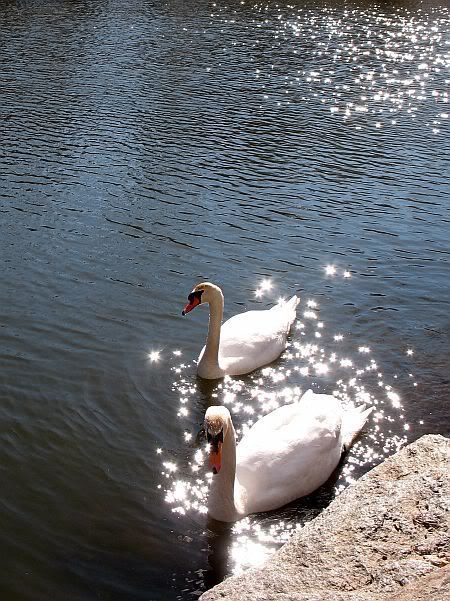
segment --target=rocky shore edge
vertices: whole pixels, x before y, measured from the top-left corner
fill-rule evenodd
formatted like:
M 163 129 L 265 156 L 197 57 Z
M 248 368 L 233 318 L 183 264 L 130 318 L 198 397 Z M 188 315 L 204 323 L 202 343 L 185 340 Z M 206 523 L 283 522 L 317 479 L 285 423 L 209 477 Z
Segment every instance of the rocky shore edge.
M 307 524 L 261 568 L 251 569 L 239 576 L 229 578 L 201 596 L 200 601 L 369 601 L 450 601 L 450 552 L 449 509 L 450 494 L 449 469 L 449 440 L 439 435 L 425 435 L 402 449 L 366 474 L 337 497 L 321 515 Z

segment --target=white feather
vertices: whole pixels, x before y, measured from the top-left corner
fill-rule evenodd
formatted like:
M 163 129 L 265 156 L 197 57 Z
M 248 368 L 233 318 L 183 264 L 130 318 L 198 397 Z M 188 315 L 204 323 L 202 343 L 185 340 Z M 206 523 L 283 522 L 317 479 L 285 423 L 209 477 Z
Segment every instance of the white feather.
M 206 282 L 196 286 L 194 291 L 202 291 L 202 304 L 207 303 L 210 309 L 210 318 L 208 334 L 206 343 L 199 355 L 197 371 L 202 378 L 211 379 L 222 377 L 226 375 L 240 375 L 248 373 L 275 360 L 285 350 L 288 333 L 296 317 L 296 308 L 300 300 L 297 296 L 293 296 L 288 302 L 282 302 L 267 310 L 258 310 L 245 312 L 234 316 L 222 324 L 223 308 L 224 304 L 222 291 L 217 285 Z
M 298 403 L 282 406 L 258 420 L 244 436 L 236 448 L 234 441 L 234 427 L 228 428 L 223 447 L 224 465 L 223 473 L 213 476 L 209 507 L 210 514 L 218 520 L 231 521 L 252 513 L 278 508 L 298 498 L 312 493 L 328 479 L 338 464 L 343 451 L 352 441 L 363 426 L 372 408 L 367 409 L 363 407 L 344 409 L 339 399 L 331 395 L 315 394 L 309 389 Z M 226 460 L 232 465 L 236 462 L 235 472 L 226 468 Z M 222 503 L 222 499 L 227 499 L 227 503 Z

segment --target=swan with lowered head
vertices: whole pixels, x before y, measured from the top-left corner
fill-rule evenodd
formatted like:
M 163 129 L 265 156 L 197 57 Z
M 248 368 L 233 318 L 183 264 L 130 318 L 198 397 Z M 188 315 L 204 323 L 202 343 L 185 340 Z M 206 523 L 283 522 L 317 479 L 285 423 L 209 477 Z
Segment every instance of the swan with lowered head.
M 197 285 L 188 297 L 188 301 L 182 313 L 184 315 L 200 304 L 209 304 L 210 315 L 208 333 L 206 343 L 199 356 L 197 371 L 199 376 L 206 379 L 214 379 L 229 375 L 240 375 L 248 373 L 275 360 L 285 348 L 287 336 L 296 316 L 296 308 L 300 299 L 294 295 L 289 301 L 279 303 L 269 310 L 258 310 L 245 312 L 234 316 L 222 324 L 224 301 L 223 293 L 219 287 L 209 282 L 205 282 Z
M 348 448 L 364 425 L 373 407 L 367 409 L 363 406 L 343 408 L 339 399 L 331 395 L 317 394 L 308 389 L 299 402 L 280 407 L 259 419 L 248 431 L 237 446 L 234 427 L 228 409 L 223 406 L 210 406 L 205 413 L 205 430 L 209 444 L 209 460 L 213 475 L 208 500 L 208 513 L 214 519 L 226 522 L 231 522 L 253 513 L 275 509 L 312 492 L 325 483 L 339 463 L 343 450 Z

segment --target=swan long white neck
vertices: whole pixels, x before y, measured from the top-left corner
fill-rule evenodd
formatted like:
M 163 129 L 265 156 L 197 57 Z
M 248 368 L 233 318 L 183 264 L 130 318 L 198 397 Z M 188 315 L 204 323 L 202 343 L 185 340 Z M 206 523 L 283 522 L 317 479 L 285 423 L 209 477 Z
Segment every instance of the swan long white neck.
M 236 505 L 236 493 L 238 488 L 235 481 L 236 477 L 236 440 L 235 431 L 231 420 L 223 443 L 222 452 L 222 466 L 218 474 L 213 476 L 208 499 L 208 512 L 211 517 L 217 520 L 228 522 L 234 521 L 239 518 L 240 510 Z
M 224 305 L 224 299 L 221 290 L 216 286 L 209 301 L 209 312 L 210 310 L 208 332 L 205 348 L 201 362 L 220 371 L 219 362 L 219 353 L 220 337 Z

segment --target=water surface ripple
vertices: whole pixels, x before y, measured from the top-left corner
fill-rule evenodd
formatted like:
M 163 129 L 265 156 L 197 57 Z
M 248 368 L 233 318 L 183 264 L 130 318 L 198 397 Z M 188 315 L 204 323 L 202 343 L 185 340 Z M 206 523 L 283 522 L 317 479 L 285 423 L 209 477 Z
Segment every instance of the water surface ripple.
M 0 241 L 1 465 L 0 523 L 3 565 L 0 598 L 7 600 L 133 600 L 192 599 L 228 574 L 260 562 L 350 483 L 402 445 L 428 432 L 447 433 L 449 310 L 449 154 L 450 14 L 444 3 L 409 0 L 375 4 L 370 2 L 263 2 L 101 1 L 0 0 Z M 337 394 L 344 402 L 371 402 L 377 409 L 364 434 L 330 482 L 316 494 L 279 511 L 241 521 L 232 529 L 209 524 L 203 512 L 208 477 L 203 466 L 203 440 L 198 434 L 207 405 L 219 402 L 230 406 L 239 434 L 258 416 L 297 398 L 308 388 Z M 196 379 L 194 362 L 206 334 L 206 312 L 199 309 L 183 319 L 180 314 L 186 295 L 200 278 L 215 281 L 225 289 L 226 317 L 248 308 L 267 307 L 279 297 L 299 293 L 303 300 L 286 354 L 272 366 L 243 378 L 207 384 Z

